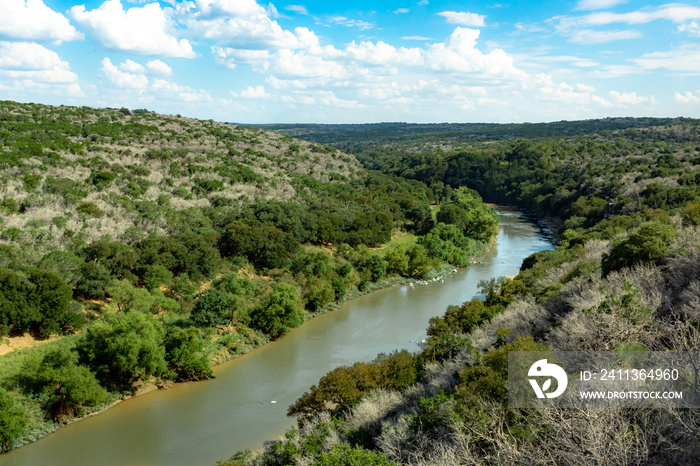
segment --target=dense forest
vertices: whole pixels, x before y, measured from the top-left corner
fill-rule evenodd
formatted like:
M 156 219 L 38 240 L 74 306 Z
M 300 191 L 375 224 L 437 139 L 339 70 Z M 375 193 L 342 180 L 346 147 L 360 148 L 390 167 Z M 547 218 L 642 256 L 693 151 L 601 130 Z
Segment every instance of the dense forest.
M 473 130 L 452 128 L 442 141 L 433 134 L 391 138 L 390 131 L 380 135 L 372 124 L 362 138 L 362 124 L 349 128 L 335 126 L 325 135 L 321 126 L 314 126 L 308 137 L 336 143 L 357 156 L 365 167 L 423 182 L 437 192 L 469 187 L 491 201 L 513 204 L 548 219 L 557 230 L 559 241 L 556 250 L 537 253 L 524 260 L 518 276 L 495 278 L 481 283 L 483 298 L 448 307 L 444 316 L 430 319 L 426 346 L 418 353 L 396 352 L 369 362 L 340 367 L 326 374 L 288 409 L 299 425 L 260 453 L 240 452 L 223 464 L 375 464 L 697 464 L 700 460 L 700 416 L 695 409 L 587 409 L 508 409 L 508 352 L 515 351 L 565 350 L 574 351 L 673 350 L 700 351 L 700 229 L 700 122 L 695 120 L 660 121 L 634 120 L 626 127 L 605 126 L 606 120 L 517 127 L 509 138 L 505 129 L 495 138 L 473 138 Z M 300 129 L 284 129 L 306 137 Z M 410 125 L 401 125 L 408 134 Z
M 305 320 L 359 294 L 406 280 L 425 279 L 469 264 L 469 257 L 486 249 L 497 231 L 498 217 L 473 190 L 463 188 L 434 190 L 423 182 L 363 169 L 354 157 L 336 149 L 257 128 L 156 114 L 145 110 L 56 107 L 0 101 L 0 439 L 0 450 L 5 451 L 36 439 L 74 419 L 105 408 L 124 397 L 176 381 L 201 380 L 212 376 L 211 365 L 234 357 L 285 334 Z M 32 347 L 16 347 L 17 340 L 35 340 Z

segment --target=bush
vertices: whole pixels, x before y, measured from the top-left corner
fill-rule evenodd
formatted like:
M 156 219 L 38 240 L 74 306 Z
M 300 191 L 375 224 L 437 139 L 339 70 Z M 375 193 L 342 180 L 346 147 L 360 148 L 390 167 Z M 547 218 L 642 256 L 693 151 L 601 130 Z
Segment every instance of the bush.
M 226 325 L 230 323 L 232 319 L 232 313 L 231 304 L 226 294 L 220 290 L 209 289 L 197 295 L 197 299 L 189 319 L 196 325 L 202 327 L 208 327 L 218 325 Z
M 166 359 L 175 378 L 180 381 L 193 380 L 199 380 L 211 378 L 213 375 L 208 358 L 203 353 L 204 343 L 198 330 L 194 328 L 184 329 L 177 327 L 173 327 L 168 330 L 165 339 L 164 344 L 166 352 Z
M 91 202 L 81 202 L 76 209 L 78 213 L 88 216 L 101 218 L 105 215 L 104 211 L 103 211 L 95 204 Z
M 16 440 L 20 438 L 23 432 L 27 422 L 24 411 L 15 401 L 13 396 L 4 389 L 0 387 L 0 451 L 3 452 L 9 451 L 13 446 Z
M 301 305 L 301 301 L 298 290 L 294 287 L 285 283 L 279 283 L 272 291 L 269 299 L 263 303 L 253 312 L 251 325 L 269 335 L 273 338 L 278 338 L 284 335 L 292 328 L 297 327 L 304 322 L 306 315 Z
M 84 339 L 78 346 L 82 361 L 94 370 L 99 380 L 108 385 L 116 387 L 127 387 L 139 380 L 146 380 L 152 376 L 161 376 L 167 372 L 167 364 L 165 358 L 165 349 L 163 345 L 164 331 L 160 323 L 148 314 L 133 312 L 108 314 L 103 321 L 96 322 L 87 328 Z
M 67 415 L 82 415 L 85 409 L 101 404 L 107 400 L 108 394 L 105 389 L 100 386 L 92 372 L 86 367 L 78 365 L 78 355 L 69 349 L 65 344 L 45 354 L 31 380 L 32 391 L 42 397 L 44 408 L 56 422 L 62 422 Z
M 619 270 L 625 267 L 630 267 L 636 264 L 654 264 L 664 257 L 668 251 L 671 240 L 677 237 L 677 233 L 672 226 L 655 222 L 648 222 L 643 224 L 626 238 L 614 245 L 609 254 L 605 254 L 602 259 L 602 272 L 604 277 L 613 271 Z

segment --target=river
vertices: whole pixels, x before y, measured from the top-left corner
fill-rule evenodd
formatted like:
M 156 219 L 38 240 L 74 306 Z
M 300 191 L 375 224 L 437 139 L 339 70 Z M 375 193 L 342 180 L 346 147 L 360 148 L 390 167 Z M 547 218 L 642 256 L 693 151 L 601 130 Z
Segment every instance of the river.
M 515 275 L 523 259 L 532 253 L 553 247 L 536 227 L 513 210 L 500 207 L 501 225 L 496 247 L 478 258 L 478 263 L 429 285 L 397 286 L 377 291 L 342 304 L 339 309 L 312 319 L 280 340 L 268 344 L 234 360 L 216 367 L 214 380 L 178 384 L 167 390 L 156 391 L 129 399 L 101 414 L 73 423 L 34 443 L 0 456 L 1 466 L 86 466 L 163 465 L 176 466 L 211 465 L 245 448 L 258 449 L 264 441 L 276 439 L 295 422 L 285 416 L 288 406 L 321 377 L 335 367 L 374 359 L 378 353 L 399 349 L 418 350 L 430 318 L 444 313 L 448 305 L 461 303 L 475 297 L 479 280 L 498 276 Z

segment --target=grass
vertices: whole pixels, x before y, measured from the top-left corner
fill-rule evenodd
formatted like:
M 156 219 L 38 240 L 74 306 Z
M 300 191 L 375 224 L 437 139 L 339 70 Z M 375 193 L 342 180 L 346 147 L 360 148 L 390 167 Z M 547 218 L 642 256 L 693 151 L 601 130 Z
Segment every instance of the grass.
M 392 235 L 391 240 L 380 247 L 376 249 L 376 252 L 383 256 L 389 251 L 400 247 L 407 251 L 414 245 L 416 244 L 418 237 L 413 234 L 399 231 Z

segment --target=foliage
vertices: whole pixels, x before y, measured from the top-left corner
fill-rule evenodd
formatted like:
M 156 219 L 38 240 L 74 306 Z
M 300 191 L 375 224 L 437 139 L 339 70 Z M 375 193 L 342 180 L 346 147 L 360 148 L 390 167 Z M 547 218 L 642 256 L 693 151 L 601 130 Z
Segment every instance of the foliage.
M 0 386 L 0 452 L 4 452 L 8 451 L 12 448 L 14 443 L 21 435 L 27 422 L 25 416 L 24 410 L 18 405 L 13 396 Z
M 653 222 L 643 224 L 626 238 L 614 245 L 609 254 L 603 257 L 601 266 L 604 277 L 613 271 L 636 264 L 655 263 L 662 259 L 669 249 L 669 242 L 678 235 L 671 225 Z
M 251 325 L 267 334 L 273 338 L 278 338 L 284 335 L 292 328 L 297 327 L 303 323 L 306 317 L 305 313 L 301 305 L 301 301 L 298 290 L 294 287 L 285 283 L 279 283 L 272 291 L 268 300 L 255 309 L 251 316 Z
M 196 326 L 205 327 L 219 325 L 226 325 L 232 322 L 233 313 L 232 304 L 229 300 L 227 294 L 221 291 L 214 289 L 209 289 L 197 295 L 194 307 L 190 315 L 190 319 Z
M 167 332 L 165 337 L 164 344 L 166 352 L 166 359 L 170 368 L 175 374 L 175 379 L 182 381 L 207 379 L 213 377 L 213 373 L 210 367 L 209 361 L 206 355 L 203 351 L 204 347 L 204 341 L 199 331 L 195 328 L 183 329 L 179 327 L 170 327 Z
M 107 392 L 98 383 L 94 374 L 87 367 L 78 365 L 78 355 L 66 346 L 63 345 L 45 354 L 38 367 L 27 370 L 28 374 L 34 374 L 31 378 L 30 385 L 33 392 L 41 397 L 42 403 L 47 411 L 55 421 L 60 422 L 67 416 L 72 415 L 80 416 L 85 408 L 96 406 L 106 401 L 108 396 Z
M 106 315 L 103 321 L 96 322 L 87 327 L 84 339 L 77 347 L 82 361 L 91 368 L 102 383 L 109 386 L 125 387 L 138 380 L 146 379 L 152 376 L 158 377 L 164 374 L 167 369 L 163 339 L 165 333 L 160 323 L 147 314 L 135 312 L 127 312 Z

